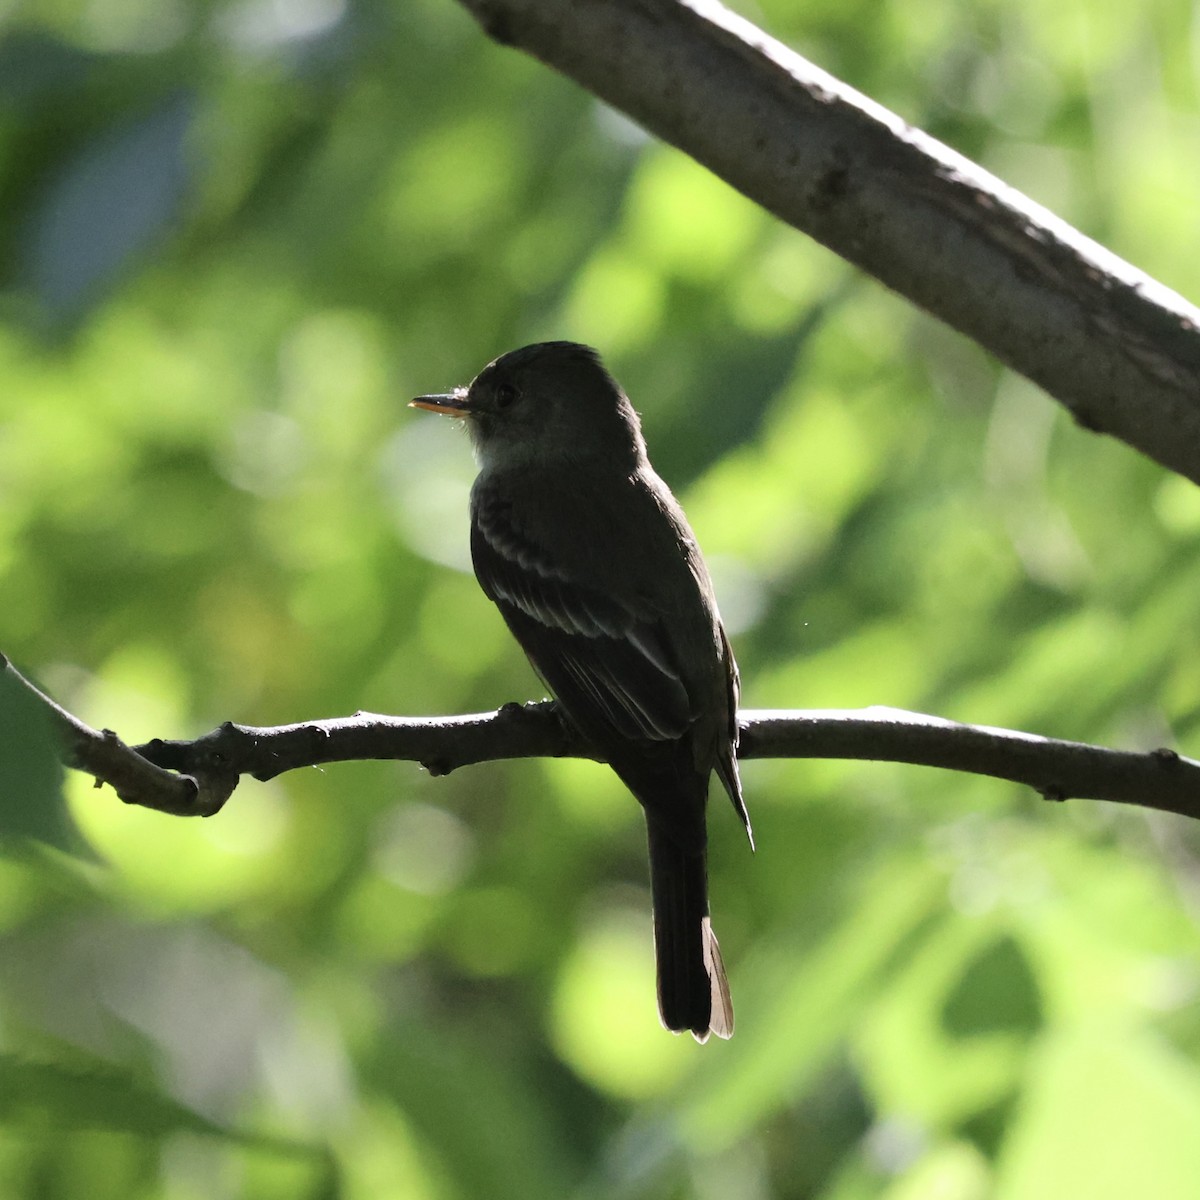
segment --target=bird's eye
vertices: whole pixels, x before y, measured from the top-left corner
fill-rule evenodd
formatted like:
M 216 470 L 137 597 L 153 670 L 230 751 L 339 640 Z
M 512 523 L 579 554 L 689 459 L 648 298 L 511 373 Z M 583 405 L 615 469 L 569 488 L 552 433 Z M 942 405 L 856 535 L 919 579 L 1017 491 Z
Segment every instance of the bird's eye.
M 498 408 L 503 409 L 510 407 L 519 397 L 519 391 L 515 386 L 509 383 L 502 383 L 496 388 L 495 399 Z

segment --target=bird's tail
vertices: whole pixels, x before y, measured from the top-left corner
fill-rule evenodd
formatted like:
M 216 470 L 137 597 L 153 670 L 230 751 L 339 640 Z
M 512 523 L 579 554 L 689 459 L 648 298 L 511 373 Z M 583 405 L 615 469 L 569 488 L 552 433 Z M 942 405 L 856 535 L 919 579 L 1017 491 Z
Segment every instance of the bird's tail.
M 674 1031 L 690 1030 L 700 1043 L 712 1033 L 727 1039 L 733 1034 L 734 1020 L 729 988 L 717 941 L 709 921 L 705 850 L 688 851 L 650 820 L 648 824 L 649 852 L 660 1016 L 665 1026 Z

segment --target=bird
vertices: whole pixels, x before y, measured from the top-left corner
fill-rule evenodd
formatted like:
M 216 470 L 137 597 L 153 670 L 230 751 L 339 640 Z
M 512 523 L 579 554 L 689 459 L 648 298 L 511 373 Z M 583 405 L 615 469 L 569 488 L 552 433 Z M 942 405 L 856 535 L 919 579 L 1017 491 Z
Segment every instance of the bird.
M 726 973 L 709 915 L 706 810 L 710 776 L 715 771 L 754 846 L 737 767 L 739 672 L 718 610 L 712 580 L 684 511 L 650 464 L 637 412 L 596 351 L 577 342 L 551 340 L 510 351 L 491 361 L 467 386 L 415 398 L 410 405 L 464 420 L 479 467 L 470 498 L 472 561 L 477 580 L 569 720 L 641 803 L 647 828 L 659 1012 L 665 1028 L 691 1032 L 698 1042 L 732 1036 L 735 1021 Z

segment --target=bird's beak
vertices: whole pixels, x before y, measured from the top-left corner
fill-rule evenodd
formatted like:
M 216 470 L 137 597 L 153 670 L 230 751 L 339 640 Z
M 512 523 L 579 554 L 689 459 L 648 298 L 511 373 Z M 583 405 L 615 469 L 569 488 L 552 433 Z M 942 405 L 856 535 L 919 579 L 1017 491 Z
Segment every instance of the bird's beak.
M 425 395 L 414 398 L 408 406 L 415 407 L 462 419 L 470 414 L 467 389 L 460 387 L 449 393 Z

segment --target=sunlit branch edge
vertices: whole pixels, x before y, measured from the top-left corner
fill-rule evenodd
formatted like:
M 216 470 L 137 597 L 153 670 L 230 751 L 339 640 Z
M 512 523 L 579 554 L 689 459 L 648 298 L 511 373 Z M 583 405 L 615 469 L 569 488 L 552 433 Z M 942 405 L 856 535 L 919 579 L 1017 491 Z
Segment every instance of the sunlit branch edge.
M 0 655 L 0 662 L 47 707 L 62 745 L 64 763 L 113 786 L 122 800 L 176 815 L 211 815 L 221 808 L 243 774 L 264 781 L 291 770 L 343 761 L 388 760 L 417 762 L 436 775 L 483 762 L 532 757 L 596 757 L 552 701 L 505 705 L 495 712 L 439 717 L 398 717 L 365 712 L 274 727 L 256 727 L 227 722 L 199 738 L 188 740 L 157 739 L 131 748 L 110 731 L 94 731 L 31 685 Z M 742 710 L 739 714 L 740 760 L 828 758 L 898 762 L 983 775 L 1027 785 L 1051 801 L 1072 798 L 1110 801 L 1200 818 L 1200 764 L 1164 747 L 1146 752 L 1123 751 L 1009 730 L 963 723 L 877 705 L 858 710 Z

